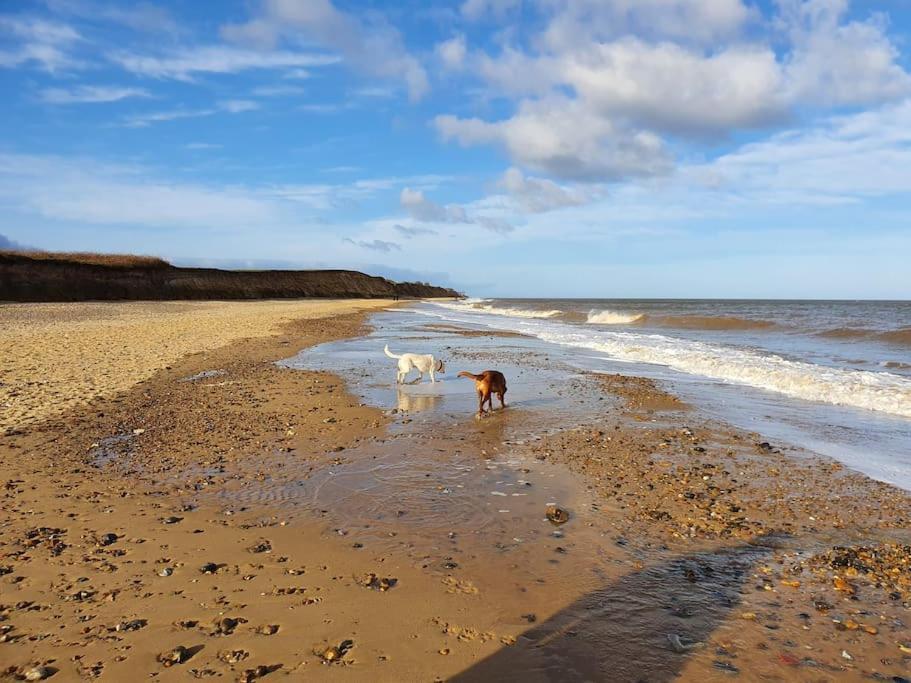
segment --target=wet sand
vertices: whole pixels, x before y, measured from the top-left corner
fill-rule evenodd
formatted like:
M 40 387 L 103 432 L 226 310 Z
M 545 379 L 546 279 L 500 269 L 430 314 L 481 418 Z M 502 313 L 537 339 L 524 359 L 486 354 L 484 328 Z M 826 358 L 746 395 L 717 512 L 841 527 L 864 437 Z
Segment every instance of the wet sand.
M 786 452 L 756 436 L 706 422 L 648 380 L 612 376 L 577 379 L 560 388 L 601 406 L 594 419 L 526 439 L 547 417 L 521 403 L 480 422 L 469 417 L 447 430 L 430 429 L 419 413 L 365 407 L 332 373 L 283 369 L 272 363 L 311 345 L 362 333 L 366 313 L 284 323 L 278 335 L 242 340 L 161 365 L 141 383 L 70 407 L 52 419 L 31 418 L 0 437 L 4 519 L 0 523 L 0 668 L 14 678 L 34 669 L 58 680 L 214 677 L 231 680 L 319 677 L 355 680 L 745 680 L 898 680 L 910 674 L 909 495 L 805 454 Z M 552 500 L 570 511 L 570 522 L 557 526 L 545 519 L 543 502 Z M 446 462 L 458 476 L 443 476 Z

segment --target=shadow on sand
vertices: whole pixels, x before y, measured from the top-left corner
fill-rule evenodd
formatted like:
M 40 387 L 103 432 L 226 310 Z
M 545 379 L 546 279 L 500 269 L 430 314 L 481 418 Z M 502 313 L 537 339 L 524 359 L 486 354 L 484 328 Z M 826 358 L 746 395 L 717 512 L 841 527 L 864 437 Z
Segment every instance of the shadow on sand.
M 736 661 L 700 646 L 739 603 L 741 589 L 754 567 L 772 549 L 761 537 L 752 544 L 678 557 L 624 576 L 606 587 L 590 592 L 553 616 L 522 634 L 515 645 L 504 648 L 451 679 L 459 682 L 490 681 L 609 681 L 613 683 L 671 681 L 679 674 L 690 656 L 710 656 L 719 672 L 736 673 Z

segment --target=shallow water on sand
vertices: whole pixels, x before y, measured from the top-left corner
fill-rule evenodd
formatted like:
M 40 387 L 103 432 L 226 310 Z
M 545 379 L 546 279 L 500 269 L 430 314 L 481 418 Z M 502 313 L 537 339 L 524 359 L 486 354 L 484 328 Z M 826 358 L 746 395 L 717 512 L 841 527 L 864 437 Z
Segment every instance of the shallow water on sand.
M 583 476 L 522 454 L 524 444 L 562 429 L 603 423 L 618 407 L 593 376 L 566 363 L 560 351 L 543 348 L 538 340 L 524 337 L 470 336 L 432 326 L 418 316 L 398 312 L 374 315 L 369 335 L 308 348 L 281 366 L 332 371 L 346 379 L 348 390 L 395 416 L 388 436 L 333 455 L 331 464 L 306 473 L 263 465 L 266 476 L 226 494 L 234 504 L 268 502 L 321 515 L 335 532 L 373 552 L 403 551 L 417 564 L 445 576 L 455 594 L 480 595 L 495 618 L 494 627 L 525 630 L 516 643 L 461 674 L 457 680 L 506 680 L 519 676 L 528 680 L 637 680 L 646 669 L 654 681 L 674 677 L 691 659 L 710 656 L 695 649 L 677 653 L 668 638 L 678 636 L 686 646 L 713 634 L 737 603 L 738 591 L 750 567 L 768 551 L 759 545 L 745 545 L 734 550 L 673 557 L 616 527 L 619 516 L 592 492 Z M 480 420 L 473 417 L 477 405 L 472 381 L 455 377 L 460 370 L 500 369 L 508 378 L 507 409 Z M 433 353 L 444 358 L 448 369 L 435 383 L 395 386 L 395 361 L 382 355 L 387 342 L 393 352 Z M 545 507 L 553 502 L 570 511 L 570 522 L 555 526 L 545 517 Z

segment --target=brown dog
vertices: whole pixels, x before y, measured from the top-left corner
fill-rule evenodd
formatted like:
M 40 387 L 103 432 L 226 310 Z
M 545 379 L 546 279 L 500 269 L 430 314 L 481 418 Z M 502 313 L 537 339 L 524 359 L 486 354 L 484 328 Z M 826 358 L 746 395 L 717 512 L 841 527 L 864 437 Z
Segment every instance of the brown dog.
M 484 404 L 488 403 L 488 412 L 492 412 L 492 395 L 496 394 L 501 404 L 501 409 L 505 408 L 504 396 L 507 390 L 506 380 L 504 375 L 500 371 L 487 370 L 477 375 L 464 371 L 458 373 L 458 377 L 465 377 L 473 379 L 479 396 L 479 404 L 478 417 L 482 416 L 484 412 Z

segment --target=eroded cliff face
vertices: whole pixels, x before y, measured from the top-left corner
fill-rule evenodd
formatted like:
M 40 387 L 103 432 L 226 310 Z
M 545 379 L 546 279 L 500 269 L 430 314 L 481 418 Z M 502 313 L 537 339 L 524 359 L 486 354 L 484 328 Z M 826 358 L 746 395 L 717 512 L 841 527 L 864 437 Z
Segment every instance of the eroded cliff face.
M 18 253 L 0 253 L 0 301 L 33 302 L 100 300 L 186 300 L 294 298 L 381 298 L 408 297 L 419 298 L 460 296 L 455 290 L 422 283 L 399 283 L 356 271 L 336 270 L 287 271 L 283 270 L 251 271 L 233 271 L 197 268 L 180 268 L 169 265 L 112 266 L 46 258 L 37 259 Z

